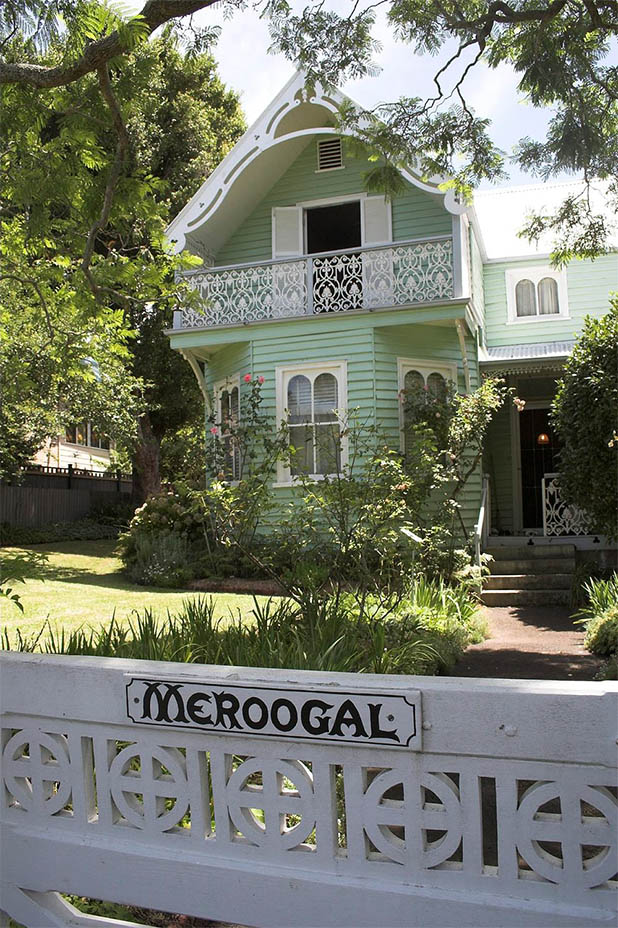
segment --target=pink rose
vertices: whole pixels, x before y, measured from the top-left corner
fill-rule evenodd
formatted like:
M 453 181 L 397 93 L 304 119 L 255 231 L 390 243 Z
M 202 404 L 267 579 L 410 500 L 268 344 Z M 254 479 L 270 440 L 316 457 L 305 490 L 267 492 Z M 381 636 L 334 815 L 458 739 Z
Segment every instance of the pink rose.
M 250 383 L 252 379 L 252 378 L 251 374 L 248 373 L 244 375 L 244 382 L 246 383 Z
M 264 383 L 265 381 L 265 377 L 260 375 L 258 378 L 258 381 L 260 385 Z
M 217 435 L 218 433 L 218 428 L 215 426 L 213 426 L 210 430 L 211 434 L 213 435 Z

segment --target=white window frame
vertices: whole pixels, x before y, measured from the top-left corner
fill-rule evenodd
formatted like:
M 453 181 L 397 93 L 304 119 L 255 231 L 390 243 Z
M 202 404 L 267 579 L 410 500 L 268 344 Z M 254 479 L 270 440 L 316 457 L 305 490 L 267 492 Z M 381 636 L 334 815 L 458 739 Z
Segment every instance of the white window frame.
M 337 381 L 338 391 L 338 406 L 339 420 L 342 426 L 347 409 L 347 361 L 321 362 L 314 361 L 282 366 L 275 368 L 277 427 L 283 422 L 287 421 L 287 390 L 289 382 L 294 376 L 301 374 L 310 377 L 313 382 L 318 375 L 324 373 L 329 373 L 334 375 Z M 279 462 L 277 468 L 277 480 L 274 486 L 290 486 L 297 482 L 296 478 L 291 473 L 290 468 Z M 348 463 L 348 452 L 347 439 L 343 437 L 341 443 L 341 464 L 342 468 Z M 310 478 L 317 481 L 323 479 L 325 475 L 311 473 Z
M 565 269 L 557 270 L 547 266 L 535 266 L 509 269 L 505 271 L 507 306 L 507 325 L 517 325 L 569 319 L 567 277 Z M 534 316 L 517 316 L 516 295 L 516 285 L 523 280 L 530 280 L 535 287 L 537 312 Z M 545 278 L 550 278 L 556 282 L 558 290 L 558 298 L 559 312 L 555 314 L 539 314 L 538 284 Z
M 428 360 L 417 360 L 406 358 L 397 358 L 398 374 L 398 390 L 400 437 L 400 452 L 405 453 L 405 440 L 404 405 L 401 401 L 402 392 L 405 388 L 405 376 L 410 371 L 418 371 L 423 377 L 426 384 L 428 375 L 437 373 L 444 377 L 447 382 L 451 381 L 457 390 L 458 386 L 458 370 L 457 365 L 442 361 L 435 363 Z
M 67 427 L 65 429 L 64 445 L 69 445 L 73 448 L 79 448 L 86 449 L 89 451 L 102 451 L 109 454 L 110 450 L 114 447 L 111 439 L 108 438 L 109 447 L 107 448 L 91 444 L 93 431 L 94 431 L 91 420 L 84 420 L 83 422 L 86 426 L 86 435 L 87 439 L 86 443 L 73 442 L 66 439 Z M 82 423 L 75 423 L 75 428 Z
M 227 390 L 229 392 L 236 387 L 238 390 L 238 408 L 240 417 L 240 395 L 241 391 L 240 384 L 240 372 L 217 381 L 213 386 L 214 398 L 214 407 L 216 411 L 217 423 L 221 424 L 223 420 L 223 412 L 221 399 L 222 397 L 222 392 Z M 226 482 L 237 485 L 240 475 Z

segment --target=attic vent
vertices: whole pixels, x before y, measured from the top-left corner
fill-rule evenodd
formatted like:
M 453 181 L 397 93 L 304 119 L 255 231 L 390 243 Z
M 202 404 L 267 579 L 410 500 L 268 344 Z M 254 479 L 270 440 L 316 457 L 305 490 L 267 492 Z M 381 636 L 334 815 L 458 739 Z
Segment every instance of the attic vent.
M 341 138 L 335 138 L 318 141 L 318 171 L 325 171 L 343 167 Z

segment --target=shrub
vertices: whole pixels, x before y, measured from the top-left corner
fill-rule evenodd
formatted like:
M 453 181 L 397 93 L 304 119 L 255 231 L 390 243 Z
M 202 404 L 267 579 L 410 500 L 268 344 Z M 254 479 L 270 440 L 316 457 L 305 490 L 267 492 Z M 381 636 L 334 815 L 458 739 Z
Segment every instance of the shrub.
M 601 657 L 609 658 L 618 654 L 618 605 L 610 607 L 587 623 L 584 643 L 586 648 L 594 654 Z

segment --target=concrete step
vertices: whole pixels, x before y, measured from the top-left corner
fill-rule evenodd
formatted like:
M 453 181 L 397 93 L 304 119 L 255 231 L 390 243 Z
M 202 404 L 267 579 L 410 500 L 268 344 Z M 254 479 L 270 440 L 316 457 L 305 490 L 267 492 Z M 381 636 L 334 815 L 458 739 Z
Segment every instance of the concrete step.
M 490 546 L 485 549 L 487 553 L 492 555 L 495 560 L 542 559 L 562 557 L 568 557 L 570 558 L 575 556 L 575 547 L 571 544 L 553 544 L 547 545 L 535 544 L 527 545 L 514 545 Z
M 498 590 L 485 590 L 480 597 L 485 606 L 509 606 L 526 605 L 543 606 L 568 605 L 570 601 L 570 594 L 569 590 L 543 589 L 502 589 Z
M 572 575 L 568 573 L 550 573 L 546 574 L 493 574 L 484 579 L 484 589 L 489 590 L 515 589 L 520 590 L 565 590 L 570 591 L 571 587 Z
M 522 558 L 505 560 L 501 559 L 492 561 L 488 565 L 491 574 L 506 575 L 534 574 L 571 573 L 575 570 L 575 557 L 562 557 L 532 558 Z

